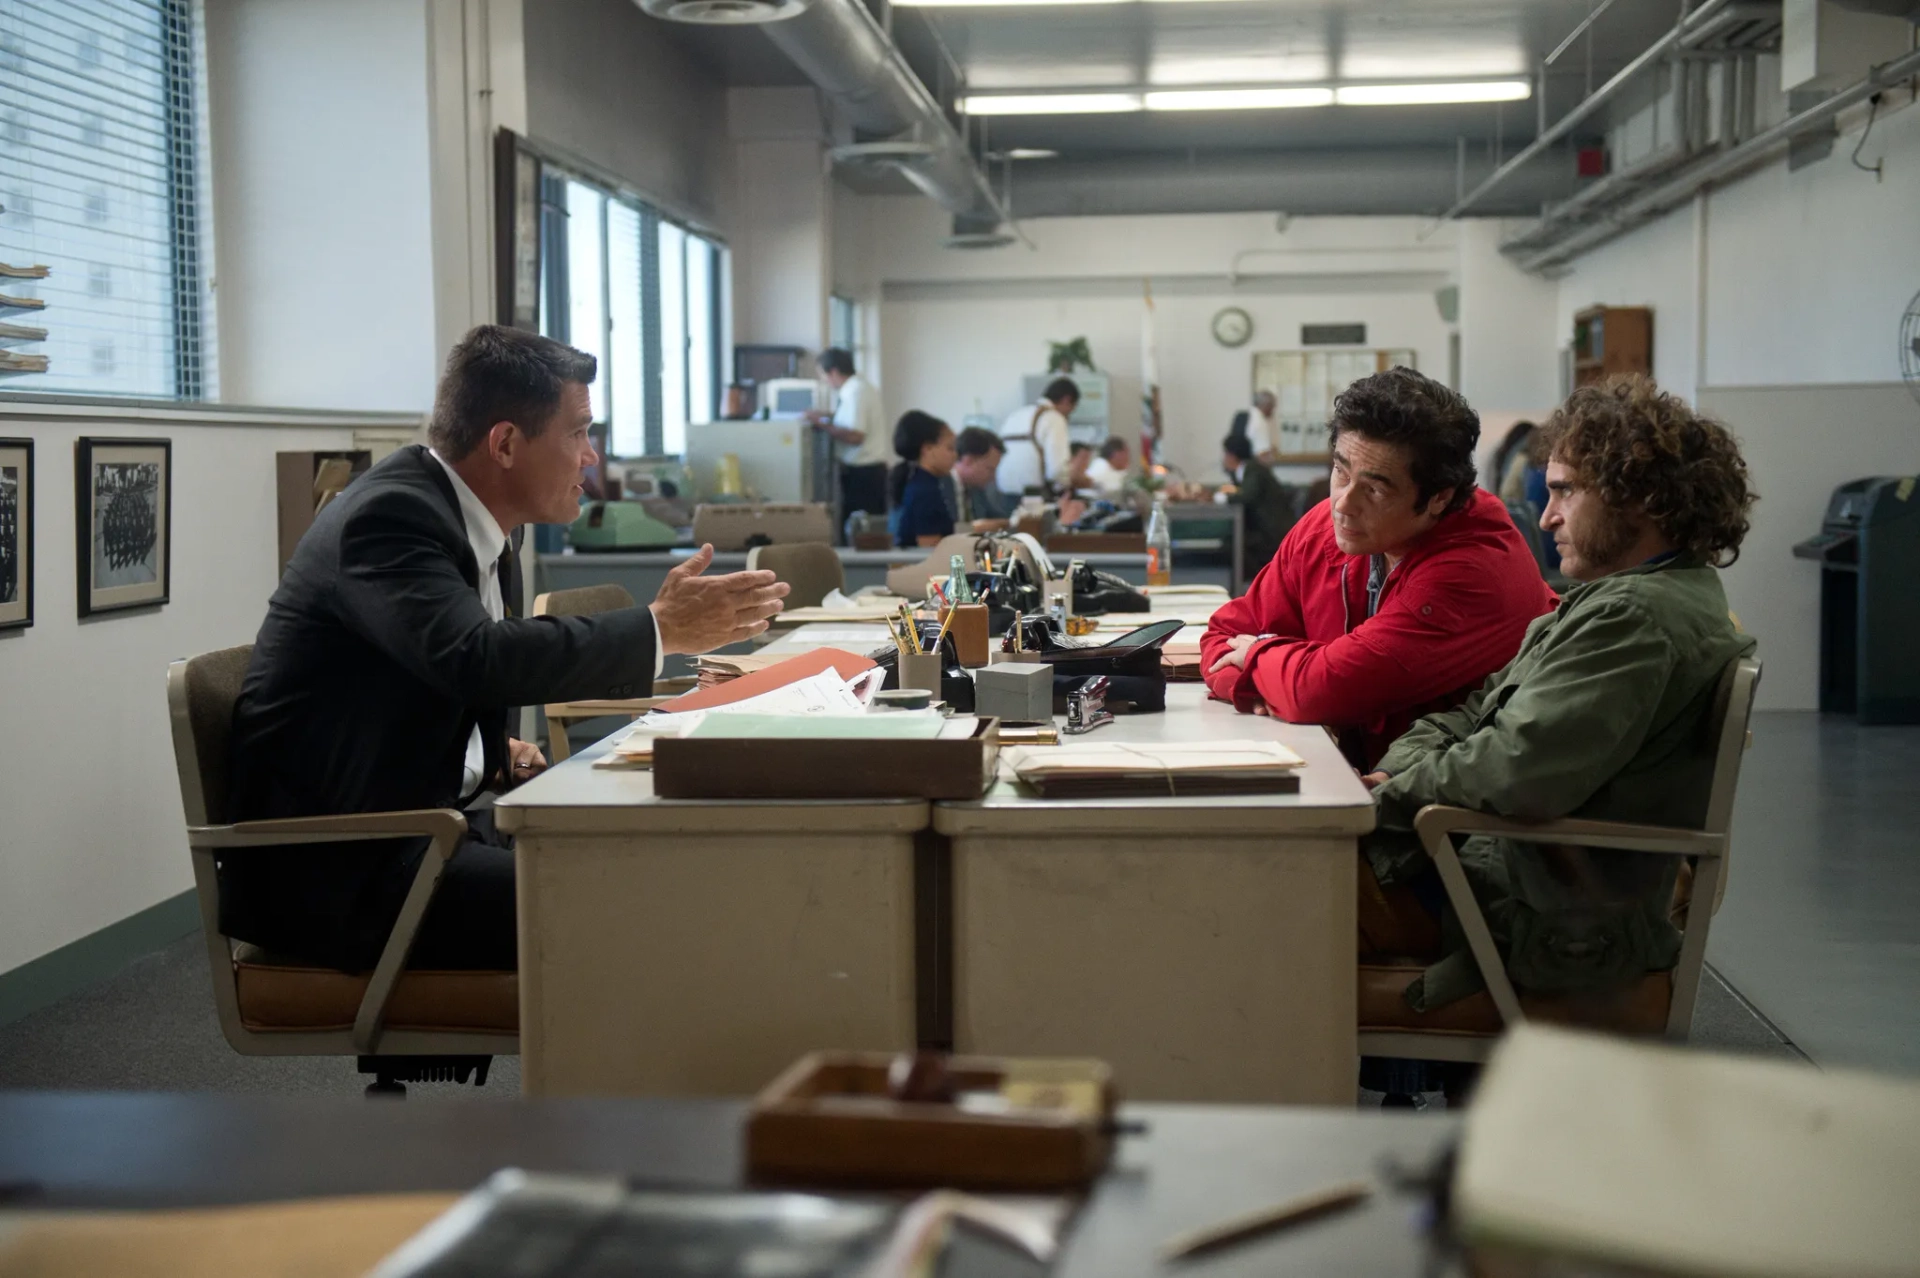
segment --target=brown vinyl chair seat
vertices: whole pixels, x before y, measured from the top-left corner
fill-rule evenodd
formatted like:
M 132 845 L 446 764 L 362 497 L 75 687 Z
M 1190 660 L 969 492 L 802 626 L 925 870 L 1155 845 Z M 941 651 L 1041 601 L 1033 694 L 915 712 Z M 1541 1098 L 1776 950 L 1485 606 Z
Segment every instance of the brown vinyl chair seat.
M 1424 969 L 1424 962 L 1362 961 L 1358 978 L 1358 1026 L 1360 1032 L 1413 1032 L 1478 1036 L 1499 1035 L 1505 1026 L 1492 997 L 1484 990 L 1428 1012 L 1417 1012 L 1404 1001 L 1403 992 Z M 1674 988 L 1671 972 L 1652 972 L 1627 989 L 1596 996 L 1518 992 L 1521 1009 L 1529 1020 L 1635 1035 L 1658 1036 L 1667 1029 Z
M 234 962 L 240 1020 L 247 1030 L 258 1032 L 306 1032 L 351 1029 L 372 974 L 349 973 L 274 954 L 244 943 L 235 949 Z M 397 980 L 383 1019 L 387 1029 L 515 1035 L 518 1031 L 518 979 L 515 971 L 408 970 Z

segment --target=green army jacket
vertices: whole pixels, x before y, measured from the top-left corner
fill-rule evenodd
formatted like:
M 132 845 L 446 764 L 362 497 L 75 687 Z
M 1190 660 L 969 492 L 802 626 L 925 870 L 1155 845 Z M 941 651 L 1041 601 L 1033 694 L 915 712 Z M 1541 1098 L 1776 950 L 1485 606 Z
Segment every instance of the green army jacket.
M 1405 882 L 1429 862 L 1411 828 L 1415 814 L 1427 804 L 1448 804 L 1522 820 L 1575 817 L 1697 827 L 1705 820 L 1717 726 L 1707 723 L 1719 678 L 1731 660 L 1754 651 L 1755 641 L 1734 629 L 1716 569 L 1678 557 L 1573 587 L 1554 611 L 1532 622 L 1514 659 L 1456 709 L 1423 717 L 1392 745 L 1378 767 L 1390 777 L 1375 790 L 1379 827 L 1362 845 L 1381 883 Z M 1650 854 L 1541 845 L 1476 835 L 1459 847 L 1463 868 L 1519 988 L 1590 992 L 1628 985 L 1647 971 L 1670 969 L 1678 956 L 1679 934 L 1668 919 L 1679 859 Z M 1447 954 L 1409 988 L 1405 997 L 1418 1010 L 1444 1005 L 1483 987 L 1456 921 L 1446 918 Z

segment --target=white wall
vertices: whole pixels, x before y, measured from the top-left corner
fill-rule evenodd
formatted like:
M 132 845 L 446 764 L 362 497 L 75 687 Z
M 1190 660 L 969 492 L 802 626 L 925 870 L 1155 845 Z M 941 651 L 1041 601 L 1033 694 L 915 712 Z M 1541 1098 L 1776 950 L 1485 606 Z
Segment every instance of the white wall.
M 734 331 L 737 343 L 790 345 L 816 352 L 825 345 L 827 300 L 832 279 L 834 195 L 824 160 L 825 132 L 819 101 L 812 88 L 739 88 L 728 93 L 728 125 L 733 144 L 736 186 L 730 245 L 733 251 Z
M 1460 391 L 1484 418 L 1543 415 L 1559 400 L 1557 350 L 1560 344 L 1558 318 L 1559 292 L 1554 283 L 1522 272 L 1499 252 L 1499 243 L 1509 232 L 1509 223 L 1494 219 L 1471 219 L 1458 223 L 1459 269 Z
M 214 295 L 219 317 L 222 398 L 228 402 L 334 408 L 421 410 L 430 404 L 440 358 L 435 329 L 434 249 L 431 226 L 427 8 L 423 0 L 205 0 L 215 234 Z
M 35 625 L 23 631 L 0 632 L 0 704 L 6 707 L 11 743 L 0 777 L 0 812 L 5 812 L 4 856 L 0 856 L 0 971 L 7 971 L 191 887 L 191 876 L 164 696 L 165 667 L 172 659 L 252 641 L 278 576 L 275 451 L 351 446 L 353 421 L 320 414 L 283 419 L 308 425 L 270 425 L 209 411 L 77 416 L 69 410 L 0 405 L 0 432 L 36 440 Z M 171 601 L 162 607 L 76 620 L 73 441 L 83 435 L 173 440 Z
M 835 262 L 836 281 L 880 292 L 878 375 L 888 416 L 919 407 L 954 422 L 977 409 L 999 420 L 1020 403 L 1021 375 L 1044 369 L 1048 341 L 1086 336 L 1099 369 L 1110 374 L 1113 431 L 1130 438 L 1138 435 L 1145 280 L 1152 281 L 1167 458 L 1193 477 L 1212 476 L 1219 468 L 1219 441 L 1250 396 L 1254 351 L 1298 348 L 1301 323 L 1364 322 L 1370 347 L 1412 347 L 1422 370 L 1446 378 L 1448 333 L 1432 294 L 1451 279 L 1457 253 L 1450 227 L 1421 240 L 1425 225 L 1413 219 L 1296 219 L 1283 235 L 1267 215 L 1232 215 L 1035 219 L 1021 224 L 1034 246 L 958 252 L 939 246 L 946 229 L 938 208 L 921 198 L 857 198 L 860 235 L 836 237 L 841 257 L 858 255 L 858 265 Z M 1220 347 L 1211 336 L 1210 319 L 1227 305 L 1241 306 L 1254 318 L 1254 338 L 1239 350 Z M 1261 250 L 1240 260 L 1238 281 L 1228 278 L 1242 250 Z
M 1876 122 L 1861 159 L 1886 161 L 1882 182 L 1847 161 L 1861 133 L 1856 118 L 1825 160 L 1791 173 L 1782 160 L 1579 258 L 1560 283 L 1558 332 L 1569 333 L 1572 312 L 1592 302 L 1654 307 L 1654 375 L 1663 386 L 1724 419 L 1740 439 L 1760 499 L 1742 558 L 1725 576 L 1731 605 L 1759 640 L 1766 669 L 1757 704 L 1766 709 L 1811 709 L 1817 705 L 1817 570 L 1790 557 L 1791 544 L 1814 533 L 1832 487 L 1851 478 L 1920 471 L 1920 409 L 1899 385 L 1899 319 L 1920 283 L 1920 112 L 1897 102 Z
M 1695 211 L 1691 206 L 1607 244 L 1573 262 L 1570 273 L 1560 281 L 1558 317 L 1553 329 L 1559 347 L 1570 343 L 1574 313 L 1591 305 L 1647 306 L 1653 309 L 1653 375 L 1663 388 L 1692 401 L 1698 386 L 1699 311 Z
M 731 156 L 726 134 L 726 89 L 714 74 L 666 40 L 667 24 L 644 15 L 631 0 L 534 0 L 524 5 L 525 92 L 528 136 L 563 148 L 619 178 L 672 213 L 725 232 L 731 190 Z

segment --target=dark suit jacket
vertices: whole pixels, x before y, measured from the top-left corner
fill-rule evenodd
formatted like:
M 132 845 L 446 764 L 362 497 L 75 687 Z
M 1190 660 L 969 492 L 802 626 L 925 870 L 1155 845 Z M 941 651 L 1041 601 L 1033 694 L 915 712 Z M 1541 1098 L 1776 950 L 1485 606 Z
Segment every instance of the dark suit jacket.
M 1249 579 L 1273 558 L 1286 534 L 1298 519 L 1291 491 L 1275 477 L 1271 469 L 1256 458 L 1246 461 L 1233 501 L 1246 507 L 1244 573 Z
M 457 806 L 470 732 L 480 726 L 490 776 L 505 763 L 508 708 L 563 700 L 648 695 L 655 662 L 656 627 L 644 606 L 591 617 L 490 619 L 476 589 L 480 573 L 497 567 L 475 563 L 451 480 L 426 449 L 411 445 L 369 470 L 322 512 L 295 551 L 259 632 L 233 720 L 230 817 L 237 820 Z M 229 936 L 348 969 L 371 965 L 393 923 L 426 843 L 422 839 L 237 852 L 222 857 L 223 924 Z

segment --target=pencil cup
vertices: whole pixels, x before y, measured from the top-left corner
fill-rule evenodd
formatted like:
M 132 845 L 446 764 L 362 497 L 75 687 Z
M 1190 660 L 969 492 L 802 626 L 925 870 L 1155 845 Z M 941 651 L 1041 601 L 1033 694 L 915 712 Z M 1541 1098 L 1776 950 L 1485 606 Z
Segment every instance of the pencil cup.
M 899 685 L 902 689 L 923 689 L 937 697 L 940 693 L 943 655 L 936 652 L 920 654 L 903 654 L 898 657 Z
M 958 604 L 947 611 L 952 614 L 950 622 L 943 614 L 943 624 L 948 625 L 960 666 L 971 668 L 989 665 L 989 611 L 986 604 Z

